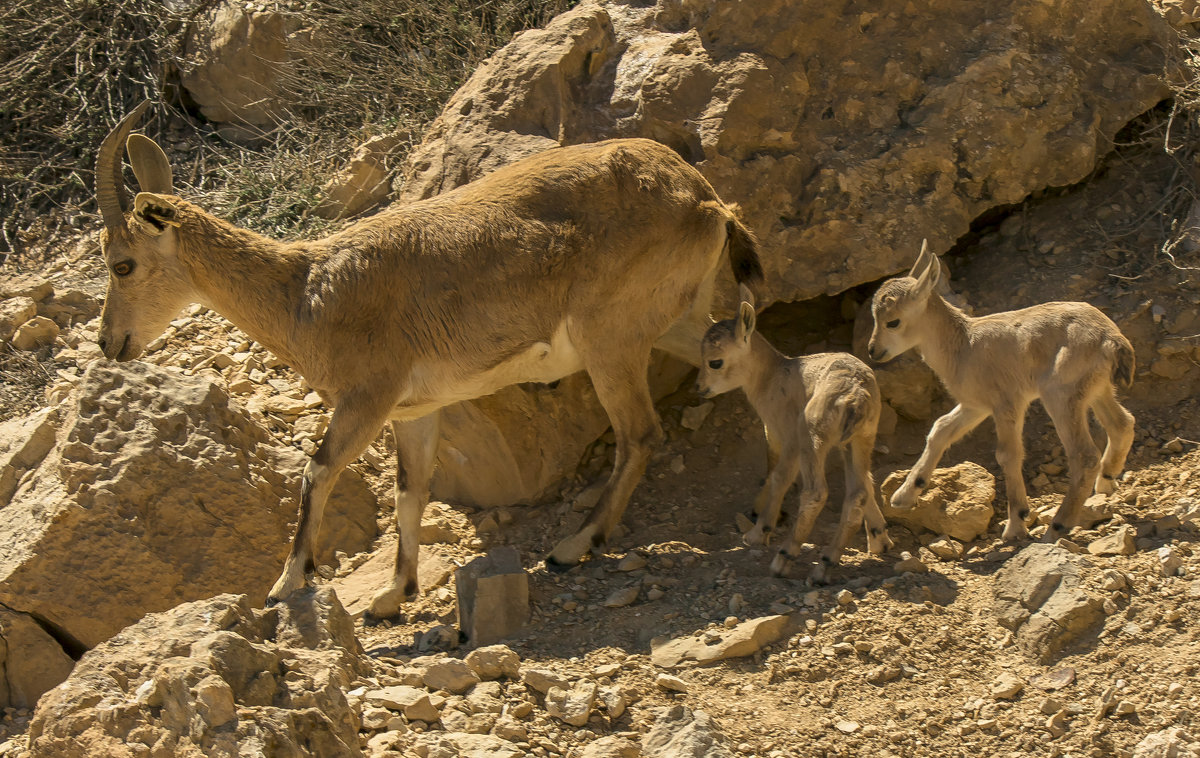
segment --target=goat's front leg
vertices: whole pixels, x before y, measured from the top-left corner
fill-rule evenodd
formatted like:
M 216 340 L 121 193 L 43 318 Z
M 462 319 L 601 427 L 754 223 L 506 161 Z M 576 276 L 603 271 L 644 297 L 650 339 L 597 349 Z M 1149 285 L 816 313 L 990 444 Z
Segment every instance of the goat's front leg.
M 606 361 L 626 350 L 625 345 L 613 345 L 601 350 L 580 341 L 576 345 L 584 357 L 598 397 L 612 424 L 616 440 L 616 450 L 614 468 L 597 503 L 576 533 L 560 541 L 546 558 L 546 567 L 557 570 L 576 564 L 590 551 L 597 552 L 603 549 L 609 535 L 622 516 L 635 487 L 645 472 L 652 450 L 663 440 L 663 433 L 655 412 L 648 384 L 649 345 L 642 352 L 630 349 L 625 355 L 626 360 L 589 365 L 589 356 Z
M 970 407 L 959 404 L 948 413 L 935 421 L 927 438 L 926 445 L 920 457 L 904 481 L 891 497 L 891 506 L 900 509 L 909 509 L 915 507 L 919 495 L 925 488 L 947 448 L 975 427 L 989 415 L 989 411 L 975 407 Z
M 808 537 L 819 514 L 827 501 L 828 491 L 825 473 L 825 465 L 829 446 L 820 440 L 813 440 L 811 449 L 801 448 L 799 459 L 802 485 L 795 523 L 789 538 L 784 543 L 771 564 L 771 572 L 777 576 L 783 576 L 789 564 L 797 557 L 802 545 Z
M 998 408 L 994 416 L 997 439 L 996 459 L 1003 472 L 1008 503 L 1006 527 L 1001 535 L 1004 540 L 1020 540 L 1028 537 L 1027 522 L 1030 514 L 1023 474 L 1024 449 L 1022 434 L 1027 404 L 1016 407 Z
M 340 401 L 334 412 L 322 443 L 305 467 L 301 482 L 299 521 L 282 573 L 270 591 L 266 601 L 268 606 L 276 604 L 306 584 L 306 575 L 315 570 L 315 546 L 328 496 L 343 468 L 358 457 L 377 435 L 392 405 L 391 398 L 357 395 L 352 394 Z
M 397 614 L 401 603 L 413 598 L 419 591 L 418 570 L 420 519 L 429 500 L 430 484 L 435 466 L 437 449 L 440 438 L 440 410 L 410 422 L 393 421 L 391 425 L 397 449 L 397 469 L 395 487 L 395 517 L 397 528 L 397 549 L 392 580 L 372 600 L 368 613 L 372 619 L 388 618 Z
M 780 451 L 755 501 L 756 523 L 743 537 L 743 541 L 747 546 L 766 545 L 778 521 L 782 503 L 788 491 L 800 473 L 803 466 L 804 452 L 798 445 L 790 445 Z

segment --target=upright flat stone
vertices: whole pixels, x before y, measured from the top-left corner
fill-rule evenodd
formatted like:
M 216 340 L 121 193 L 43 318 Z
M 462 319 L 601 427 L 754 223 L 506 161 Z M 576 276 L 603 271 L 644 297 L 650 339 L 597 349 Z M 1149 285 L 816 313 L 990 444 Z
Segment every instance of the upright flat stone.
M 517 634 L 528 622 L 530 612 L 528 578 L 520 563 L 519 554 L 515 548 L 503 546 L 489 550 L 486 555 L 473 560 L 458 570 L 455 575 L 458 601 L 459 629 L 471 646 L 488 645 Z

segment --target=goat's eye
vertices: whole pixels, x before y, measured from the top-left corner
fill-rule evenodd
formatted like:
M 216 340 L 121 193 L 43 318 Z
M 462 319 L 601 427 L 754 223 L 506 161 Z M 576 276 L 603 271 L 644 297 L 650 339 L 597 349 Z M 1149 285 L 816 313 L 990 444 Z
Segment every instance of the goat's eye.
M 114 274 L 120 277 L 128 276 L 133 271 L 134 267 L 133 261 L 122 261 L 113 265 L 112 269 Z
M 715 359 L 708 361 L 708 366 L 712 369 L 716 370 L 721 368 L 723 365 L 723 359 Z
M 886 327 L 890 329 L 896 329 L 900 324 L 900 319 L 895 319 L 886 323 Z

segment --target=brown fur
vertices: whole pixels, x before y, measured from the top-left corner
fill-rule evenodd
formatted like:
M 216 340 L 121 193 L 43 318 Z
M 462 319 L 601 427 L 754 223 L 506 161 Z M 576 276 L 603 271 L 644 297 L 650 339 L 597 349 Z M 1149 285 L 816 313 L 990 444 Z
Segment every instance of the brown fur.
M 728 243 L 736 277 L 754 283 L 763 277 L 752 237 L 699 173 L 667 148 L 647 140 L 613 140 L 545 151 L 436 198 L 394 207 L 318 241 L 281 243 L 234 226 L 171 194 L 139 193 L 123 225 L 106 230 L 103 252 L 110 267 L 132 261 L 136 269 L 129 276 L 110 275 L 100 341 L 109 358 L 132 360 L 187 302 L 202 302 L 225 316 L 299 372 L 335 409 L 324 441 L 305 470 L 300 526 L 283 572 L 268 598 L 276 601 L 304 584 L 326 496 L 343 467 L 359 455 L 390 419 L 397 438 L 400 473 L 396 496 L 400 543 L 394 582 L 374 599 L 373 614 L 389 617 L 416 588 L 417 531 L 432 475 L 439 408 L 523 381 L 549 381 L 587 369 L 616 432 L 619 461 L 600 500 L 577 534 L 558 544 L 548 561 L 569 564 L 601 545 L 617 522 L 661 432 L 648 392 L 646 372 L 652 345 L 697 362 L 717 265 Z M 158 166 L 134 166 L 139 177 L 170 175 L 159 150 Z M 155 152 L 142 144 L 142 161 Z
M 893 507 L 912 507 L 947 447 L 987 417 L 994 417 L 998 438 L 997 459 L 1004 471 L 1009 507 L 1005 539 L 1025 538 L 1028 504 L 1022 473 L 1023 454 L 1022 429 L 1028 404 L 1039 398 L 1051 417 L 1068 456 L 1071 485 L 1045 536 L 1049 541 L 1065 535 L 1075 523 L 1081 505 L 1093 488 L 1098 492 L 1112 492 L 1133 440 L 1133 417 L 1116 400 L 1114 382 L 1128 386 L 1133 374 L 1133 349 L 1116 325 L 1094 306 L 1078 302 L 1055 302 L 974 318 L 948 304 L 934 291 L 941 275 L 941 263 L 924 248 L 910 275 L 885 282 L 873 297 L 874 327 L 868 351 L 874 360 L 887 361 L 915 346 L 959 404 L 934 424 L 921 457 L 892 499 Z M 1087 427 L 1088 410 L 1093 410 L 1109 437 L 1102 460 Z

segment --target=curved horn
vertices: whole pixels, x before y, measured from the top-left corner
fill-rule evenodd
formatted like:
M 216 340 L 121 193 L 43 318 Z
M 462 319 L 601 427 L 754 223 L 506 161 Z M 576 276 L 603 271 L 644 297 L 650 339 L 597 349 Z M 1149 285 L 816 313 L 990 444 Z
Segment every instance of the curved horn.
M 95 177 L 97 203 L 106 227 L 113 228 L 124 224 L 124 214 L 129 202 L 129 197 L 124 185 L 122 169 L 122 160 L 125 143 L 130 131 L 150 104 L 149 100 L 143 102 L 121 120 L 102 142 L 97 158 Z

